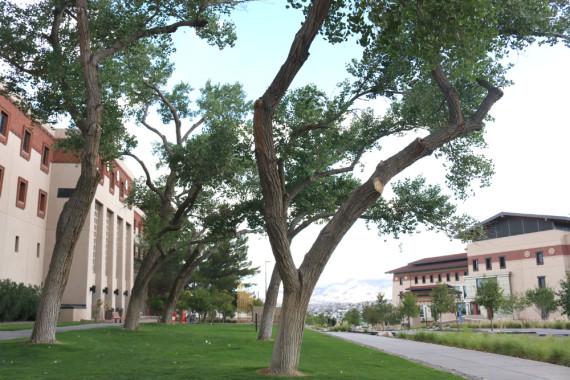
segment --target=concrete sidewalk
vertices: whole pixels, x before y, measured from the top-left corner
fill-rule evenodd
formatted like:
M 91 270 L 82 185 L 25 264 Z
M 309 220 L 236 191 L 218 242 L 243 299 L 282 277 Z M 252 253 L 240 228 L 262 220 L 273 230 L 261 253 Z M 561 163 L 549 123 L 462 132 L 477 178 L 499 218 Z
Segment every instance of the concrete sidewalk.
M 563 366 L 507 356 L 470 350 L 408 340 L 354 333 L 327 333 L 327 334 L 357 343 L 436 368 L 448 371 L 473 379 L 500 380 L 570 380 L 570 367 Z
M 123 325 L 120 323 L 95 323 L 91 324 L 73 325 L 71 326 L 57 327 L 56 331 L 57 333 L 62 332 L 69 331 L 86 330 L 99 328 L 110 327 L 120 327 Z M 28 330 L 6 331 L 0 331 L 0 340 L 9 340 L 23 338 L 29 338 L 33 330 L 29 329 Z

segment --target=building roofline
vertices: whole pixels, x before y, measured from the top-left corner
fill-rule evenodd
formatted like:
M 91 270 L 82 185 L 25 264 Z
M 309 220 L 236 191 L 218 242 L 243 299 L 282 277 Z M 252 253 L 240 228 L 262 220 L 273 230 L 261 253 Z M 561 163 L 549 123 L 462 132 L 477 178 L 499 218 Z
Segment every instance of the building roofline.
M 478 223 L 477 225 L 483 225 L 488 223 L 496 219 L 504 217 L 524 217 L 542 219 L 547 219 L 565 221 L 570 222 L 570 217 L 564 216 L 547 215 L 541 214 L 518 213 L 510 212 L 500 212 Z

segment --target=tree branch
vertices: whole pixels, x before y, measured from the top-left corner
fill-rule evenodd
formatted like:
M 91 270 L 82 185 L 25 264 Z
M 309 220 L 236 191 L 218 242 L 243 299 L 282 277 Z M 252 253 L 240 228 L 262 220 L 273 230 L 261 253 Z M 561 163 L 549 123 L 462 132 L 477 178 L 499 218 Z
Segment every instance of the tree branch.
M 147 167 L 143 161 L 137 156 L 134 154 L 130 152 L 124 152 L 123 154 L 124 156 L 128 156 L 136 160 L 139 164 L 145 173 L 146 179 L 146 184 L 149 189 L 159 196 L 162 201 L 164 199 L 164 195 L 154 184 L 151 179 L 150 173 Z
M 156 134 L 162 141 L 165 151 L 169 154 L 171 154 L 170 144 L 167 139 L 165 135 L 163 134 L 157 129 L 153 127 L 146 121 L 148 114 L 148 107 L 149 106 L 145 107 L 144 113 L 142 118 L 139 122 L 146 128 Z
M 300 224 L 296 227 L 295 228 L 291 228 L 288 232 L 288 236 L 291 241 L 296 235 L 315 222 L 316 222 L 323 219 L 332 217 L 336 214 L 334 213 L 322 213 L 324 214 L 319 214 L 307 219 Z
M 181 131 L 181 121 L 178 112 L 171 102 L 167 98 L 159 88 L 145 81 L 144 84 L 155 92 L 161 100 L 164 105 L 168 108 L 173 118 L 175 123 L 176 133 L 176 141 L 179 146 L 182 142 Z
M 201 125 L 205 122 L 205 117 L 202 117 L 190 127 L 182 137 L 182 141 L 186 141 L 193 131 L 195 130 Z

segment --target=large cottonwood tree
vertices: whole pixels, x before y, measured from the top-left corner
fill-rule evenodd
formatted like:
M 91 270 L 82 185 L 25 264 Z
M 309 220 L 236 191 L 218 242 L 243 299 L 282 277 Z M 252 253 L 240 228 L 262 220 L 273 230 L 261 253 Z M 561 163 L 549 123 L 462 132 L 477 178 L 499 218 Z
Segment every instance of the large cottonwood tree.
M 81 170 L 74 192 L 66 203 L 58 220 L 55 243 L 49 268 L 44 284 L 31 339 L 33 343 L 51 343 L 55 341 L 55 328 L 62 297 L 70 272 L 74 248 L 92 203 L 99 179 L 100 158 L 107 159 L 116 157 L 117 149 L 111 149 L 124 135 L 121 125 L 124 113 L 120 100 L 129 96 L 129 87 L 133 79 L 160 72 L 168 66 L 168 56 L 172 49 L 169 35 L 182 27 L 193 27 L 200 37 L 220 46 L 233 42 L 234 35 L 231 23 L 221 23 L 220 18 L 232 8 L 234 1 L 178 1 L 160 2 L 153 1 L 47 0 L 32 2 L 22 6 L 13 1 L 3 0 L 0 4 L 0 58 L 8 67 L 2 74 L 3 91 L 20 96 L 22 107 L 32 108 L 40 119 L 67 117 L 71 125 L 80 132 L 75 134 L 79 142 Z M 104 151 L 109 155 L 100 157 L 100 151 Z
M 375 1 L 371 2 L 315 0 L 306 5 L 308 1 L 289 1 L 296 8 L 305 7 L 306 19 L 295 36 L 286 59 L 266 91 L 255 103 L 254 118 L 255 151 L 263 197 L 263 211 L 266 229 L 284 288 L 284 295 L 280 328 L 275 342 L 269 371 L 273 374 L 292 375 L 297 374 L 305 314 L 311 294 L 329 258 L 342 238 L 359 217 L 378 200 L 391 180 L 404 170 L 419 160 L 434 153 L 444 160 L 451 185 L 464 184 L 481 174 L 483 160 L 473 151 L 484 144 L 482 130 L 492 107 L 503 95 L 499 87 L 506 84 L 500 60 L 510 48 L 521 49 L 539 34 L 553 40 L 568 33 L 567 6 L 561 2 L 550 2 L 535 0 L 518 0 L 516 5 L 486 0 L 472 2 L 456 1 L 395 2 Z M 356 33 L 365 50 L 363 58 L 353 66 L 353 72 L 374 90 L 369 98 L 385 97 L 393 104 L 385 119 L 393 124 L 414 126 L 416 134 L 404 148 L 378 163 L 370 177 L 353 190 L 322 229 L 298 268 L 293 261 L 288 233 L 288 204 L 291 190 L 286 187 L 287 179 L 277 152 L 274 120 L 279 103 L 309 55 L 309 48 L 324 23 L 324 35 L 332 42 L 339 42 Z M 521 8 L 530 12 L 519 12 Z

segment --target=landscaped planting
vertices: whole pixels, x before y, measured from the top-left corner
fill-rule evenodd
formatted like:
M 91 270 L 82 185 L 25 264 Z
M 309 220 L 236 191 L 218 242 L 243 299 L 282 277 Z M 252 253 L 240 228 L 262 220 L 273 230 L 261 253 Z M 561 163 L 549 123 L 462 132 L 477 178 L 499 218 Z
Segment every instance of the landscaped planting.
M 445 345 L 488 352 L 523 358 L 568 366 L 570 366 L 570 338 L 562 337 L 547 337 L 527 336 L 504 334 L 495 334 L 464 332 L 441 332 L 437 333 L 429 332 L 418 332 L 414 334 L 399 333 L 397 337 L 418 341 Z
M 271 379 L 257 372 L 269 364 L 273 342 L 258 342 L 252 325 L 143 325 L 139 331 L 131 332 L 114 328 L 67 332 L 56 335 L 61 344 L 49 345 L 31 345 L 24 341 L 0 342 L 0 379 L 139 379 L 233 379 Z M 425 367 L 415 363 L 312 331 L 306 331 L 303 343 L 300 370 L 312 380 L 357 379 L 361 380 L 374 379 L 393 380 L 406 379 L 460 379 L 454 375 Z
M 570 321 L 551 321 L 547 322 L 541 321 L 528 321 L 501 320 L 493 322 L 494 328 L 541 328 L 564 329 L 570 329 Z M 474 322 L 464 323 L 461 325 L 470 328 L 490 328 L 490 322 L 486 321 L 479 322 Z

